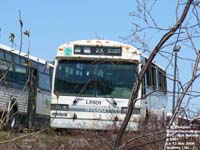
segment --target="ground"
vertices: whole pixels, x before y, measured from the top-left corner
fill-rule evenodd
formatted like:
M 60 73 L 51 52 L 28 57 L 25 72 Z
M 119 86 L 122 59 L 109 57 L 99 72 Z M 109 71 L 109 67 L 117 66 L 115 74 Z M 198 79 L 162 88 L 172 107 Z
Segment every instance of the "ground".
M 17 131 L 0 131 L 0 150 L 86 150 L 108 150 L 112 149 L 113 142 L 116 136 L 116 132 L 112 131 L 98 131 L 76 130 L 71 130 L 69 131 L 65 130 L 61 130 L 57 131 L 50 129 L 46 130 L 34 131 L 25 131 L 21 132 Z M 157 150 L 162 149 L 160 144 L 154 143 L 153 144 L 147 145 L 146 145 L 142 147 L 135 148 L 135 150 Z M 126 139 L 140 135 L 142 133 L 136 132 L 138 133 L 130 133 L 125 135 Z M 139 141 L 141 142 L 136 141 L 136 145 L 142 143 L 147 141 Z M 127 148 L 124 149 L 128 149 L 128 146 Z

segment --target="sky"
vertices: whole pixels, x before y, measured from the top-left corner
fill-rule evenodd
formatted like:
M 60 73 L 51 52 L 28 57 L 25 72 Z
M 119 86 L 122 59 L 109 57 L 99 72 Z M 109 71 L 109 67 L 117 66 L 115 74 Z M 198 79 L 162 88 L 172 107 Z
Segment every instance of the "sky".
M 94 0 L 61 0 L 57 1 L 43 0 L 22 0 L 18 1 L 8 0 L 5 1 L 1 0 L 0 19 L 0 43 L 11 47 L 8 36 L 9 37 L 10 33 L 14 33 L 16 38 L 14 48 L 19 50 L 20 42 L 19 10 L 20 10 L 23 23 L 23 31 L 28 30 L 30 31 L 30 51 L 31 55 L 48 60 L 54 60 L 58 46 L 66 42 L 87 39 L 104 39 L 117 41 L 127 43 L 120 38 L 131 34 L 132 24 L 136 21 L 129 14 L 137 9 L 137 6 L 135 0 Z M 172 0 L 162 0 L 157 2 L 157 6 L 153 14 L 157 22 L 162 26 L 166 28 L 175 24 L 175 17 L 176 1 Z M 152 49 L 162 36 L 163 33 L 153 34 L 153 39 L 149 45 Z M 27 37 L 23 36 L 23 46 L 22 51 L 27 53 L 28 43 Z M 162 66 L 165 62 L 162 57 L 155 60 Z M 184 56 L 187 49 L 182 49 L 180 53 Z M 189 71 L 191 72 L 192 65 L 189 63 Z M 184 65 L 184 62 L 180 64 L 180 66 Z M 186 73 L 184 78 L 188 78 Z M 170 84 L 169 86 L 170 90 L 172 88 Z
M 99 1 L 95 0 L 62 0 L 56 1 L 42 0 L 21 0 L 19 1 L 7 0 L 1 2 L 0 19 L 1 19 L 0 24 L 1 32 L 0 43 L 7 45 L 11 45 L 8 38 L 11 32 L 15 34 L 15 47 L 13 48 L 19 49 L 20 37 L 19 10 L 20 10 L 23 23 L 23 31 L 30 30 L 31 54 L 45 59 L 54 59 L 56 52 L 58 46 L 64 43 L 76 40 L 89 39 L 108 39 L 122 42 L 121 41 L 120 36 L 128 36 L 131 32 L 132 26 L 131 24 L 135 21 L 128 15 L 137 8 L 136 4 L 134 0 L 119 1 L 113 0 L 103 0 Z M 28 42 L 26 37 L 23 37 L 23 51 L 26 52 Z M 170 18 L 173 14 L 173 12 L 163 13 L 166 17 Z M 161 16 L 160 22 L 163 23 L 163 19 Z M 165 2 L 160 3 L 164 6 Z
M 31 42 L 31 53 L 32 55 L 47 59 L 53 59 L 56 53 L 57 47 L 65 42 L 84 39 L 98 39 L 96 38 L 116 40 L 119 41 L 119 36 L 126 35 L 130 33 L 131 27 L 131 17 L 130 19 L 129 14 L 134 7 L 134 2 L 130 0 L 126 1 L 128 2 L 109 0 L 110 1 L 104 0 L 99 1 L 89 0 L 83 0 L 85 1 L 77 0 L 62 0 L 56 1 L 42 0 L 27 1 L 25 0 L 15 1 L 8 0 L 1 2 L 0 18 L 1 18 L 0 26 L 1 30 L 1 35 L 0 42 L 7 45 L 11 45 L 8 38 L 11 31 L 16 35 L 16 48 L 19 48 L 19 43 L 20 33 L 19 22 L 18 24 L 19 16 L 19 10 L 20 10 L 24 26 L 23 27 L 24 30 L 29 29 L 31 34 L 30 38 Z M 24 51 L 26 51 L 28 41 L 27 43 L 25 36 L 23 41 L 24 45 Z

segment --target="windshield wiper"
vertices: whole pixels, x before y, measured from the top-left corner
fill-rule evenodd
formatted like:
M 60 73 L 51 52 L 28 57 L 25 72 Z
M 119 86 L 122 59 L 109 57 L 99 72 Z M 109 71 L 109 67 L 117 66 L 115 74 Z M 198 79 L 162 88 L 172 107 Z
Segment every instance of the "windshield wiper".
M 78 101 L 83 100 L 82 98 L 79 98 L 86 88 L 87 86 L 91 81 L 91 79 L 89 79 L 82 88 L 79 93 L 73 101 L 73 105 L 74 105 L 78 103 Z
M 79 102 L 77 101 L 85 100 L 81 98 L 80 98 L 77 96 L 73 101 L 73 105 L 77 104 Z
M 116 108 L 117 104 L 117 103 L 112 95 L 105 95 L 105 97 L 106 101 L 110 103 L 110 104 L 115 106 Z M 112 98 L 110 99 L 107 98 Z

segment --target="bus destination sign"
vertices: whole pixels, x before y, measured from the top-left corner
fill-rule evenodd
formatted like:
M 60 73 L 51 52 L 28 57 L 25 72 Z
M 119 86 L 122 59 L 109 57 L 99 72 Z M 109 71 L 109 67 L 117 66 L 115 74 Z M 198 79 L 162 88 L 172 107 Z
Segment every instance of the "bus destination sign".
M 122 54 L 122 48 L 120 47 L 110 47 L 94 46 L 75 46 L 74 49 L 74 54 L 89 55 L 98 55 L 113 56 L 121 56 Z

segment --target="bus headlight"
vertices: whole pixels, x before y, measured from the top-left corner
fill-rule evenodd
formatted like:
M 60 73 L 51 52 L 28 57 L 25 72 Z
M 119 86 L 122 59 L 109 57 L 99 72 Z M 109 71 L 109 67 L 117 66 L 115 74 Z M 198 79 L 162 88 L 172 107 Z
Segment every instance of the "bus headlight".
M 124 114 L 125 113 L 126 114 L 128 110 L 128 108 L 126 107 L 121 107 L 121 113 Z
M 69 106 L 65 104 L 51 104 L 51 110 L 57 110 L 68 111 L 69 110 Z

